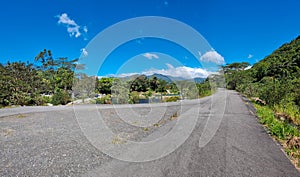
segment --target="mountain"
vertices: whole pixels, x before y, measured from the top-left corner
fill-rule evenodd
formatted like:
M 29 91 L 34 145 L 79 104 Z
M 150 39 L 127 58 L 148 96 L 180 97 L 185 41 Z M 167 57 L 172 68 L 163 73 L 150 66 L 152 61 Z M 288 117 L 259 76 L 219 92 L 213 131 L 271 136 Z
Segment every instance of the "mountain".
M 171 83 L 173 79 L 172 78 L 172 77 L 160 74 L 155 73 L 155 74 L 147 76 L 147 78 L 150 78 L 148 79 L 156 77 L 157 79 L 166 81 L 167 82 Z
M 168 76 L 160 74 L 155 73 L 155 74 L 148 76 L 146 77 L 150 78 L 157 77 L 159 79 L 167 81 L 165 82 L 180 81 L 189 81 L 193 82 L 200 83 L 206 80 L 206 78 L 200 78 L 188 79 L 182 77 L 178 77 Z

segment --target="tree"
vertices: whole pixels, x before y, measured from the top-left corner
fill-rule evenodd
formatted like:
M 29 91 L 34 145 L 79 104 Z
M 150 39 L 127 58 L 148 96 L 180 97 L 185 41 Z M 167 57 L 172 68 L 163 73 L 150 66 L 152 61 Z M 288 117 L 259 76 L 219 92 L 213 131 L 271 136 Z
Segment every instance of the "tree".
M 13 105 L 21 105 L 36 104 L 35 99 L 39 94 L 39 87 L 41 80 L 38 76 L 36 70 L 32 64 L 27 64 L 23 62 L 16 62 L 10 63 L 8 62 L 5 66 L 1 65 L 1 75 L 0 80 L 1 86 L 0 103 L 2 106 Z
M 150 89 L 154 91 L 156 91 L 158 87 L 159 83 L 159 82 L 156 76 L 155 76 L 151 78 L 149 82 L 150 85 Z
M 96 77 L 92 76 L 89 76 L 83 73 L 82 72 L 79 78 L 75 79 L 73 86 L 73 91 L 74 95 L 83 99 L 92 97 L 94 93 L 96 84 Z
M 234 62 L 236 63 L 227 64 L 227 65 L 222 67 L 225 73 L 230 72 L 233 70 L 236 71 L 241 71 L 246 69 L 244 68 L 246 68 L 251 65 L 247 62 Z
M 111 94 L 111 91 L 114 79 L 112 78 L 105 77 L 101 78 L 101 79 L 97 81 L 96 86 L 96 88 L 99 93 L 106 94 Z
M 142 92 L 146 92 L 148 90 L 149 84 L 148 78 L 144 75 L 141 75 L 137 77 L 137 78 L 130 82 L 130 90 L 133 91 Z

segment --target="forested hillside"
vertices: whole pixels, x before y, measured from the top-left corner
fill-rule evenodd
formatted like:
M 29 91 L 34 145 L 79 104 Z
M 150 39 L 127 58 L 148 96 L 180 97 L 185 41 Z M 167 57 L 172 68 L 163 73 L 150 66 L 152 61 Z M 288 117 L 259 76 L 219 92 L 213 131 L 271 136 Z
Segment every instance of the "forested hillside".
M 254 97 L 262 103 L 260 104 L 266 104 L 279 114 L 283 114 L 299 126 L 300 122 L 299 108 L 300 106 L 300 36 L 294 40 L 281 46 L 281 47 L 259 62 L 253 65 L 251 69 L 244 70 L 248 64 L 244 62 L 242 63 L 236 63 L 228 64 L 222 68 L 224 68 L 227 84 L 228 89 L 234 89 L 250 97 Z

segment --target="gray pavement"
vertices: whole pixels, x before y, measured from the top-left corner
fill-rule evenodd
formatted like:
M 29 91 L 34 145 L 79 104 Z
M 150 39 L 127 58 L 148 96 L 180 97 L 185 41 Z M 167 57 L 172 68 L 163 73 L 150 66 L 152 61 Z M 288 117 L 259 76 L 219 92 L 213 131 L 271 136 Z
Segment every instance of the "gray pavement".
M 186 101 L 178 103 L 147 105 L 136 105 L 104 106 L 87 105 L 77 106 L 75 112 L 72 107 L 32 107 L 5 109 L 0 109 L 0 176 L 126 176 L 130 177 L 135 176 L 157 177 L 162 176 L 270 176 L 300 176 L 300 174 L 290 162 L 277 143 L 267 134 L 265 130 L 257 121 L 256 117 L 250 113 L 249 109 L 239 94 L 233 91 L 220 90 L 216 95 L 198 100 Z M 123 146 L 131 141 L 138 142 L 150 142 L 168 135 L 174 129 L 179 140 L 180 133 L 189 135 L 181 145 L 167 155 L 148 162 L 129 162 L 116 159 L 100 151 L 94 142 L 91 143 L 74 115 L 84 115 L 88 124 L 93 118 L 95 110 L 99 112 L 108 128 L 125 142 L 110 143 L 110 146 Z M 195 124 L 190 133 L 177 127 L 177 122 L 188 120 L 183 126 L 183 128 L 188 126 L 196 115 Z M 136 153 L 152 153 L 159 152 L 163 146 L 150 146 L 140 152 L 136 149 Z M 156 126 L 149 126 L 154 122 L 149 123 L 150 115 L 156 119 Z M 177 141 L 177 138 L 166 141 L 171 145 Z M 146 130 L 144 125 L 148 125 L 150 128 Z

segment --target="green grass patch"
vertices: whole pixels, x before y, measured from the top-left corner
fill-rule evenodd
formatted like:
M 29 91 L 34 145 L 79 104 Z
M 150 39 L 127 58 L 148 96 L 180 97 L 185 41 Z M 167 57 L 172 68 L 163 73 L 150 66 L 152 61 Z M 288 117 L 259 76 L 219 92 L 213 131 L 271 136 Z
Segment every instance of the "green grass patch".
M 147 132 L 147 131 L 151 130 L 147 127 L 146 127 L 142 129 L 144 130 L 143 131 Z
M 276 118 L 274 112 L 269 107 L 265 106 L 261 106 L 257 104 L 254 104 L 256 109 L 257 109 L 257 114 L 259 118 L 260 123 L 261 123 L 266 126 L 272 135 L 281 140 L 285 140 L 295 136 L 299 136 L 300 135 L 300 131 L 297 128 L 285 121 L 279 120 Z
M 291 122 L 292 121 L 294 124 L 299 125 L 300 125 L 300 111 L 297 105 L 296 106 L 294 102 L 289 102 L 285 103 L 283 102 L 280 104 L 278 104 L 274 106 L 274 109 L 276 113 L 281 113 L 279 114 L 287 115 Z
M 155 127 L 159 127 L 161 125 L 157 123 L 156 123 L 152 125 Z
M 254 104 L 255 107 L 257 111 L 257 115 L 259 118 L 259 122 L 266 126 L 271 135 L 279 142 L 282 144 L 283 148 L 286 153 L 290 158 L 292 163 L 295 164 L 296 168 L 300 171 L 300 137 L 300 132 L 298 128 L 291 124 L 287 121 L 280 120 L 276 118 L 275 114 L 272 109 L 266 106 L 262 106 L 257 104 Z

